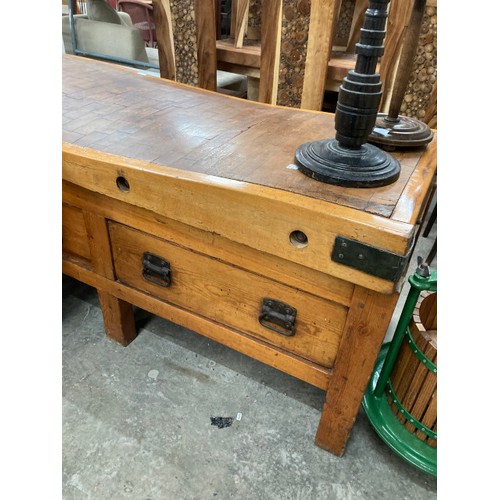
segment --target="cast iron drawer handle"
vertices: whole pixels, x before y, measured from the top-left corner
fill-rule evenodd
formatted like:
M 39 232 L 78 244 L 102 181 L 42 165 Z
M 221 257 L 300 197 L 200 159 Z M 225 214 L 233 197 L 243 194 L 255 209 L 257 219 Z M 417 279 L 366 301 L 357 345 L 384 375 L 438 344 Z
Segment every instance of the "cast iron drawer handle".
M 169 287 L 171 283 L 171 276 L 170 263 L 162 258 L 146 251 L 143 255 L 143 268 L 142 275 L 144 279 L 162 287 Z
M 287 336 L 293 336 L 295 333 L 295 327 L 296 309 L 284 303 L 274 299 L 264 298 L 262 305 L 261 312 L 259 316 L 259 323 L 264 327 L 280 334 Z

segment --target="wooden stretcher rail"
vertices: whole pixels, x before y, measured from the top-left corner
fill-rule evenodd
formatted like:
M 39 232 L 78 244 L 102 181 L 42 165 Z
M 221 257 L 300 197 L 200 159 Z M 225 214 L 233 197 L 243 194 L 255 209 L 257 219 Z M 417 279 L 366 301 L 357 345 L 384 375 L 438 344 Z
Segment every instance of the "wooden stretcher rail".
M 195 331 L 202 331 L 204 335 L 233 349 L 240 351 L 254 358 L 289 374 L 326 391 L 330 370 L 268 345 L 264 342 L 255 339 L 220 324 L 216 324 L 198 315 L 171 305 L 142 292 L 102 277 L 66 258 L 63 262 L 62 272 L 76 279 L 125 301 L 131 302 L 143 309 Z

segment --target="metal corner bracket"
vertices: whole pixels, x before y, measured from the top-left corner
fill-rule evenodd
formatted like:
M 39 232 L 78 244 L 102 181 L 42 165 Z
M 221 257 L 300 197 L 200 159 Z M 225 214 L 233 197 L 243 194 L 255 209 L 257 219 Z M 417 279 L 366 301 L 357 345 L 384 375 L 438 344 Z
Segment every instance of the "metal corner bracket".
M 405 271 L 412 253 L 414 242 L 414 238 L 411 243 L 408 251 L 406 255 L 402 255 L 396 254 L 384 249 L 378 248 L 362 242 L 338 235 L 335 240 L 331 255 L 331 259 L 335 262 L 383 279 L 396 283 L 398 283 Z

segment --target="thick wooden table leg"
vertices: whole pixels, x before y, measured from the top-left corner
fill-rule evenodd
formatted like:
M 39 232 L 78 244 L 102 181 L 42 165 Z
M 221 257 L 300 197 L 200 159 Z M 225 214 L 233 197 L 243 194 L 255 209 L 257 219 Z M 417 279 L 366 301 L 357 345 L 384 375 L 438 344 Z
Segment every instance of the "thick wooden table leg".
M 344 453 L 347 440 L 358 413 L 362 398 L 370 377 L 382 342 L 390 322 L 398 294 L 384 295 L 356 286 L 353 296 L 349 313 L 327 390 L 325 403 L 316 435 L 316 444 L 320 447 L 340 456 Z
M 119 299 L 107 293 L 98 290 L 98 295 L 102 311 L 105 329 L 108 337 L 118 342 L 124 346 L 128 345 L 137 336 L 133 311 L 133 306 L 129 303 Z
M 125 346 L 129 344 L 137 336 L 132 305 L 109 294 L 109 293 L 97 290 L 103 316 L 104 324 L 107 336 Z M 100 275 L 110 279 L 115 279 L 115 275 L 106 219 L 93 213 L 84 211 L 84 216 L 85 224 L 88 236 L 93 270 Z

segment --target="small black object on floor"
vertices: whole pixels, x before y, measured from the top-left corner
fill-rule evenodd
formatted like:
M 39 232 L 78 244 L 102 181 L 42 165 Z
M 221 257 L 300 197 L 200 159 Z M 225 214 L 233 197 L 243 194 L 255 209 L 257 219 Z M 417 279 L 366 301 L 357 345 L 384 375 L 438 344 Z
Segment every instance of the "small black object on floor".
M 233 422 L 233 417 L 211 417 L 211 425 L 217 426 L 220 429 L 231 426 Z

